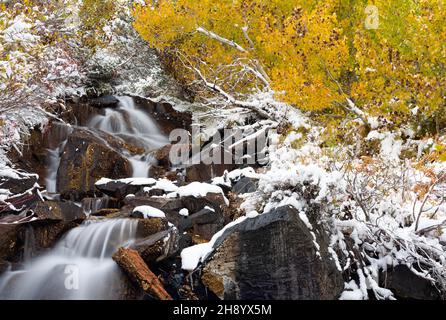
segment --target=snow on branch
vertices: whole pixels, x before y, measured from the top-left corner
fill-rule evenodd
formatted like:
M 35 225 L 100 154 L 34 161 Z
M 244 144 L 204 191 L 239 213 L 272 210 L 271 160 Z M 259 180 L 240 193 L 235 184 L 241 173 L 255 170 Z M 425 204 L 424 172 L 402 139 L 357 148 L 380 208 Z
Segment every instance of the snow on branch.
M 198 27 L 196 30 L 196 31 L 205 35 L 224 44 L 228 45 L 239 51 L 244 53 L 248 51 L 235 42 L 231 40 L 225 39 L 227 38 L 222 37 L 217 34 L 202 27 Z

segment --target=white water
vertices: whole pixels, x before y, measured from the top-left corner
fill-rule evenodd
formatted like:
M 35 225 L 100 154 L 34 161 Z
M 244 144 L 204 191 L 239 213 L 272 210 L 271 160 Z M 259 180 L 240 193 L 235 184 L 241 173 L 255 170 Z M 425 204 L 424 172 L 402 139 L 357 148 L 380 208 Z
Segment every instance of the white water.
M 125 140 L 127 139 L 136 141 L 148 151 L 157 149 L 169 143 L 168 138 L 161 131 L 151 116 L 136 107 L 133 98 L 126 96 L 117 97 L 119 101 L 117 109 L 106 108 L 105 115 L 97 115 L 91 119 L 88 125 L 89 127 L 101 130 L 119 136 Z M 140 155 L 138 156 L 127 156 L 133 168 L 133 177 L 148 177 L 150 167 L 153 163 L 153 158 L 149 155 Z
M 67 142 L 69 133 L 71 132 L 71 128 L 70 128 L 64 124 L 62 124 L 55 122 L 51 131 L 53 136 L 51 138 L 49 149 L 47 149 L 47 174 L 45 179 L 46 189 L 48 193 L 57 193 L 57 174 L 60 163 L 62 153 L 64 149 Z
M 38 258 L 25 261 L 23 270 L 5 272 L 0 279 L 0 299 L 74 299 L 78 300 L 95 299 L 119 299 L 119 292 L 122 285 L 120 279 L 121 273 L 116 263 L 112 260 L 111 255 L 120 247 L 130 245 L 135 239 L 136 234 L 137 220 L 125 219 L 116 219 L 101 222 L 93 221 L 86 221 L 80 226 L 67 233 L 50 252 Z

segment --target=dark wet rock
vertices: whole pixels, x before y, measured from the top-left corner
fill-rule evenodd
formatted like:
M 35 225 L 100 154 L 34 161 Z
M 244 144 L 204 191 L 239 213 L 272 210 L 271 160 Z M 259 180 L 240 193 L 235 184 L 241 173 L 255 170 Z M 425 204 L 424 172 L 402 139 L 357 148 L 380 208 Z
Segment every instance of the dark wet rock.
M 20 153 L 13 147 L 8 154 L 8 159 L 18 168 L 26 172 L 36 173 L 40 178 L 39 183 L 43 184 L 46 171 L 46 158 L 47 154 L 46 147 L 46 135 L 38 125 L 30 131 L 30 135 L 23 141 L 24 146 Z M 16 188 L 13 187 L 16 191 L 10 190 L 14 193 L 20 193 L 26 191 L 23 189 L 29 186 L 33 182 L 31 181 L 25 185 L 21 184 Z M 7 187 L 4 184 L 1 188 Z
M 21 212 L 24 212 L 33 207 L 39 202 L 43 201 L 38 189 L 38 185 L 34 187 L 27 192 L 22 194 L 14 195 L 9 198 L 5 199 L 0 205 L 0 216 L 10 214 L 17 214 Z
M 149 169 L 149 176 L 157 179 L 164 178 L 166 175 L 168 171 L 165 167 L 154 165 L 152 165 Z
M 5 259 L 5 260 L 13 258 L 18 254 L 20 244 L 18 234 L 20 226 L 12 224 L 0 224 L 0 259 Z
M 109 196 L 119 199 L 123 199 L 126 195 L 138 193 L 140 191 L 145 187 L 154 186 L 155 182 L 144 184 L 140 184 L 136 185 L 129 182 L 124 182 L 117 180 L 112 180 L 108 182 L 103 184 L 96 184 L 96 188 L 103 193 Z
M 113 258 L 133 283 L 144 292 L 157 299 L 162 300 L 172 300 L 171 296 L 166 292 L 162 284 L 154 273 L 152 272 L 136 250 L 121 248 L 113 255 Z
M 86 219 L 86 216 L 83 211 L 81 207 L 70 201 L 65 202 L 51 201 L 44 201 L 46 202 L 39 203 L 33 210 L 36 217 L 40 220 L 53 220 L 69 222 L 73 221 L 79 223 Z
M 69 230 L 79 225 L 78 220 L 68 221 L 64 221 L 48 219 L 39 220 L 32 216 L 27 218 L 11 215 L 0 218 L 0 258 L 9 261 L 18 261 L 23 257 L 26 251 L 31 251 L 35 252 L 53 247 L 56 241 Z
M 258 179 L 249 178 L 247 177 L 243 177 L 234 185 L 232 189 L 234 193 L 238 194 L 251 193 L 256 191 L 258 187 Z
M 440 293 L 430 281 L 416 274 L 404 265 L 399 265 L 394 268 L 387 271 L 384 275 L 385 282 L 383 285 L 387 288 L 393 291 L 397 299 L 434 300 L 442 299 Z
M 121 212 L 120 209 L 119 209 L 106 208 L 95 211 L 94 213 L 91 213 L 91 216 L 102 217 L 115 217 L 116 215 L 117 214 Z
M 84 212 L 90 214 L 92 214 L 99 211 L 99 210 L 106 209 L 115 209 L 119 208 L 119 203 L 118 199 L 106 196 L 102 196 L 104 197 L 86 198 L 82 199 L 81 205 Z
M 167 220 L 163 218 L 147 218 L 145 219 L 139 219 L 137 227 L 137 238 L 146 238 L 153 235 L 164 231 L 169 230 L 169 224 Z
M 244 221 L 226 230 L 214 246 L 217 250 L 206 260 L 202 277 L 203 283 L 221 299 L 251 299 L 255 300 L 272 299 L 337 299 L 343 290 L 344 284 L 341 273 L 337 269 L 331 256 L 328 252 L 328 239 L 322 227 L 317 227 L 315 232 L 320 249 L 316 249 L 311 232 L 300 218 L 297 210 L 289 206 L 279 208 L 268 213 Z
M 198 236 L 205 241 L 209 241 L 213 235 L 223 228 L 225 224 L 225 220 L 222 214 L 209 209 L 203 209 L 198 212 L 193 214 L 188 217 L 192 226 L 194 236 Z
M 33 174 L 29 174 L 19 171 L 13 172 L 19 176 L 15 178 L 8 176 L 0 176 L 0 189 L 5 189 L 9 190 L 13 194 L 20 194 L 24 193 L 28 190 L 32 189 L 38 181 L 38 176 Z
M 1 260 L 0 258 L 0 275 L 4 272 L 9 269 L 10 265 L 10 263 L 4 260 Z
M 182 112 L 175 110 L 171 104 L 167 102 L 156 102 L 152 100 L 140 97 L 135 97 L 135 103 L 144 110 L 150 113 L 152 117 L 156 120 L 160 127 L 164 132 L 164 133 L 169 134 L 173 130 L 179 128 L 189 130 L 192 122 L 192 114 L 189 112 Z
M 87 196 L 95 196 L 95 182 L 104 177 L 108 177 L 112 179 L 118 179 L 131 176 L 132 169 L 129 161 L 118 152 L 109 146 L 100 138 L 85 130 L 77 129 L 70 135 L 61 159 L 57 177 L 57 188 L 63 198 L 73 200 L 79 200 Z
M 236 167 L 232 164 L 211 164 L 209 165 L 202 163 L 198 164 L 192 165 L 186 168 L 186 181 L 189 182 L 195 182 L 193 181 L 204 182 L 211 181 L 213 178 L 221 176 L 227 171 L 232 171 Z
M 188 196 L 179 198 L 155 197 L 140 196 L 128 197 L 124 201 L 128 207 L 146 206 L 150 206 L 161 210 L 165 213 L 167 220 L 177 227 L 181 235 L 184 231 L 189 231 L 204 241 L 210 240 L 213 235 L 224 226 L 226 221 L 224 212 L 227 208 L 223 195 L 214 193 L 209 193 L 204 197 L 200 197 Z M 179 214 L 182 209 L 187 209 L 190 215 L 186 217 Z M 142 218 L 142 215 L 136 215 L 132 212 L 131 216 L 137 218 Z
M 170 168 L 172 164 L 170 160 L 170 153 L 172 146 L 173 145 L 169 144 L 157 150 L 154 154 L 154 156 L 158 163 L 158 167 L 159 166 L 166 168 Z
M 157 233 L 145 238 L 138 240 L 130 247 L 137 250 L 140 255 L 146 263 L 160 262 L 164 260 L 169 258 L 178 251 L 179 247 L 179 236 L 177 228 L 169 228 L 171 229 Z
M 93 99 L 90 100 L 90 104 L 94 107 L 99 108 L 114 108 L 118 106 L 119 100 L 114 96 L 108 95 Z

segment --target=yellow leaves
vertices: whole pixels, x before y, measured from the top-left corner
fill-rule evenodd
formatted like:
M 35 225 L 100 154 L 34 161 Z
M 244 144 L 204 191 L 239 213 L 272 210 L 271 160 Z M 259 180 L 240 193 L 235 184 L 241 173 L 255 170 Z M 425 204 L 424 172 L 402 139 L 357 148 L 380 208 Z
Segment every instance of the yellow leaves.
M 247 91 L 260 85 L 258 81 L 252 81 L 252 74 L 243 75 L 243 86 L 239 85 L 240 78 L 233 75 L 240 69 L 223 66 L 236 65 L 241 59 L 256 60 L 262 65 L 271 80 L 271 87 L 279 92 L 282 100 L 306 110 L 331 112 L 338 109 L 338 104 L 345 100 L 345 95 L 352 97 L 358 106 L 370 114 L 384 117 L 396 125 L 414 119 L 410 109 L 417 105 L 425 118 L 432 117 L 445 107 L 446 67 L 446 34 L 444 1 L 430 0 L 415 1 L 411 0 L 376 0 L 372 2 L 379 10 L 379 26 L 377 30 L 368 30 L 364 26 L 366 0 L 292 0 L 237 0 L 204 1 L 182 0 L 158 0 L 156 6 L 136 6 L 134 10 L 135 28 L 150 45 L 160 50 L 165 50 L 189 57 L 189 63 L 214 80 L 224 84 L 227 89 Z M 245 48 L 247 52 L 243 53 L 220 41 L 196 32 L 199 26 Z M 188 81 L 194 79 L 193 72 L 177 61 L 178 73 L 186 73 Z M 248 37 L 241 30 L 246 27 Z

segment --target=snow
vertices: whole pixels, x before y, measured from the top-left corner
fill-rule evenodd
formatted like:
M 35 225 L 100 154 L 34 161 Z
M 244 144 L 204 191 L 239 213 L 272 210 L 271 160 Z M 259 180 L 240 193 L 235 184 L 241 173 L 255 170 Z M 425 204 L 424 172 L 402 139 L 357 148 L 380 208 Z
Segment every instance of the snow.
M 213 251 L 215 242 L 223 235 L 225 231 L 234 226 L 242 222 L 248 218 L 245 216 L 243 216 L 231 222 L 213 236 L 209 242 L 193 246 L 183 249 L 181 253 L 182 265 L 182 269 L 190 271 L 195 270 L 199 263 L 204 261 Z
M 180 210 L 179 213 L 181 215 L 186 217 L 189 216 L 189 210 L 186 208 L 184 208 Z
M 133 213 L 140 213 L 142 214 L 144 218 L 166 218 L 165 213 L 162 211 L 156 208 L 149 206 L 145 205 L 147 206 L 140 206 L 136 207 L 133 209 Z
M 1 168 L 0 166 L 0 177 L 3 177 L 15 179 L 20 179 L 20 177 L 17 173 L 16 171 L 11 168 L 6 166 L 2 166 Z
M 156 184 L 156 180 L 152 178 L 130 178 L 120 179 L 114 180 L 106 178 L 102 178 L 96 182 L 95 185 L 104 185 L 111 182 L 116 182 L 123 183 L 131 185 L 141 186 L 152 185 Z
M 206 183 L 197 182 L 193 182 L 187 185 L 179 187 L 176 191 L 168 194 L 167 197 L 171 198 L 180 197 L 192 196 L 197 197 L 206 197 L 207 193 L 221 194 L 223 197 L 226 204 L 228 205 L 229 203 L 228 199 L 224 195 L 223 190 L 218 186 Z
M 150 190 L 157 189 L 162 190 L 169 193 L 170 192 L 174 192 L 178 190 L 178 186 L 176 185 L 171 181 L 167 179 L 159 179 L 161 180 L 157 180 L 155 184 L 153 186 L 149 187 L 145 187 L 143 190 L 148 193 Z

